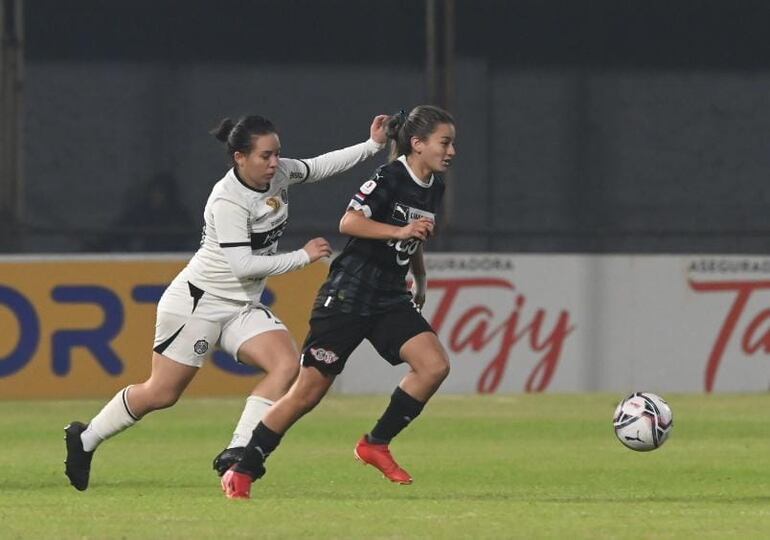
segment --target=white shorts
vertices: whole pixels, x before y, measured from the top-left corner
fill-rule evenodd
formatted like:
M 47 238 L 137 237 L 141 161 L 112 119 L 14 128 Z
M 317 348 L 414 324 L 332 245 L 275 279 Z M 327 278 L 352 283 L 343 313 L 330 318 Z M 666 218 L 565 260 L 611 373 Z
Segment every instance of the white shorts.
M 237 353 L 243 343 L 253 336 L 269 331 L 278 330 L 288 331 L 285 325 L 264 305 L 226 299 L 206 293 L 183 279 L 175 279 L 163 294 L 158 304 L 154 345 L 154 351 L 180 363 L 200 368 L 208 352 L 218 343 L 221 348 L 238 360 Z

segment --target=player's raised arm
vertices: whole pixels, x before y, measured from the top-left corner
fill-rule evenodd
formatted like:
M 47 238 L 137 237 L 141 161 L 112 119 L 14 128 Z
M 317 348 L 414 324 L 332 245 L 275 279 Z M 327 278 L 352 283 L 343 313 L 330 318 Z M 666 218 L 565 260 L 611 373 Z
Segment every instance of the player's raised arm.
M 374 118 L 370 127 L 370 137 L 367 141 L 307 159 L 299 159 L 281 158 L 281 165 L 289 169 L 290 183 L 309 183 L 316 182 L 347 170 L 359 163 L 373 156 L 383 148 L 387 140 L 385 132 L 385 126 L 389 117 L 385 115 L 379 115 Z

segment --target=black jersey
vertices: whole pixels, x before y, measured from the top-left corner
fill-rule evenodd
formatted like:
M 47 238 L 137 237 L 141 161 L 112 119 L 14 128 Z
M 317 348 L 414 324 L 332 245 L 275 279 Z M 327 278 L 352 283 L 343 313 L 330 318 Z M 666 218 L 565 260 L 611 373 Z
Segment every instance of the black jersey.
M 406 290 L 405 281 L 410 259 L 421 243 L 419 239 L 395 240 L 373 240 L 354 237 L 350 239 L 340 255 L 333 261 L 328 278 L 319 292 L 315 305 L 314 316 L 337 311 L 367 315 L 384 311 L 397 304 L 411 301 L 411 294 Z M 393 225 L 403 226 L 420 218 L 435 219 L 444 193 L 444 181 L 435 174 L 427 184 L 417 180 L 407 168 L 404 156 L 379 168 L 352 199 L 348 208 L 363 211 L 366 216 L 376 221 Z

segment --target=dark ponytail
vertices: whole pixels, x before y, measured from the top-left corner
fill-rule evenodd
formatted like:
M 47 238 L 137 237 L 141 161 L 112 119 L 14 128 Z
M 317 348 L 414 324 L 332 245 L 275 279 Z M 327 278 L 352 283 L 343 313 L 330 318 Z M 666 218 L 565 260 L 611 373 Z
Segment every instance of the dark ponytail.
M 409 155 L 412 151 L 411 139 L 415 137 L 424 141 L 434 132 L 439 124 L 455 124 L 454 119 L 450 113 L 438 107 L 429 105 L 422 105 L 416 107 L 407 115 L 403 110 L 391 117 L 386 126 L 386 137 L 392 141 L 391 148 L 391 160 L 401 155 Z
M 251 150 L 253 142 L 253 137 L 277 132 L 272 122 L 261 116 L 257 115 L 243 116 L 235 124 L 230 118 L 226 118 L 221 121 L 218 127 L 214 128 L 209 132 L 218 140 L 227 144 L 227 152 L 234 163 L 234 152 L 240 152 L 247 155 Z

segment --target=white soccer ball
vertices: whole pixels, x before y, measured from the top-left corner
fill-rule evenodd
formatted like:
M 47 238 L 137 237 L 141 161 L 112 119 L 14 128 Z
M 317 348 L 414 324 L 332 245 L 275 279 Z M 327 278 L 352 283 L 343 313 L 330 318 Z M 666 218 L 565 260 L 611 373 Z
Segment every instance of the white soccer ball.
M 667 439 L 670 434 L 673 424 L 672 412 L 667 402 L 658 395 L 647 392 L 635 392 L 621 401 L 617 406 L 613 418 L 615 434 L 622 444 L 635 451 L 649 451 L 659 448 Z

